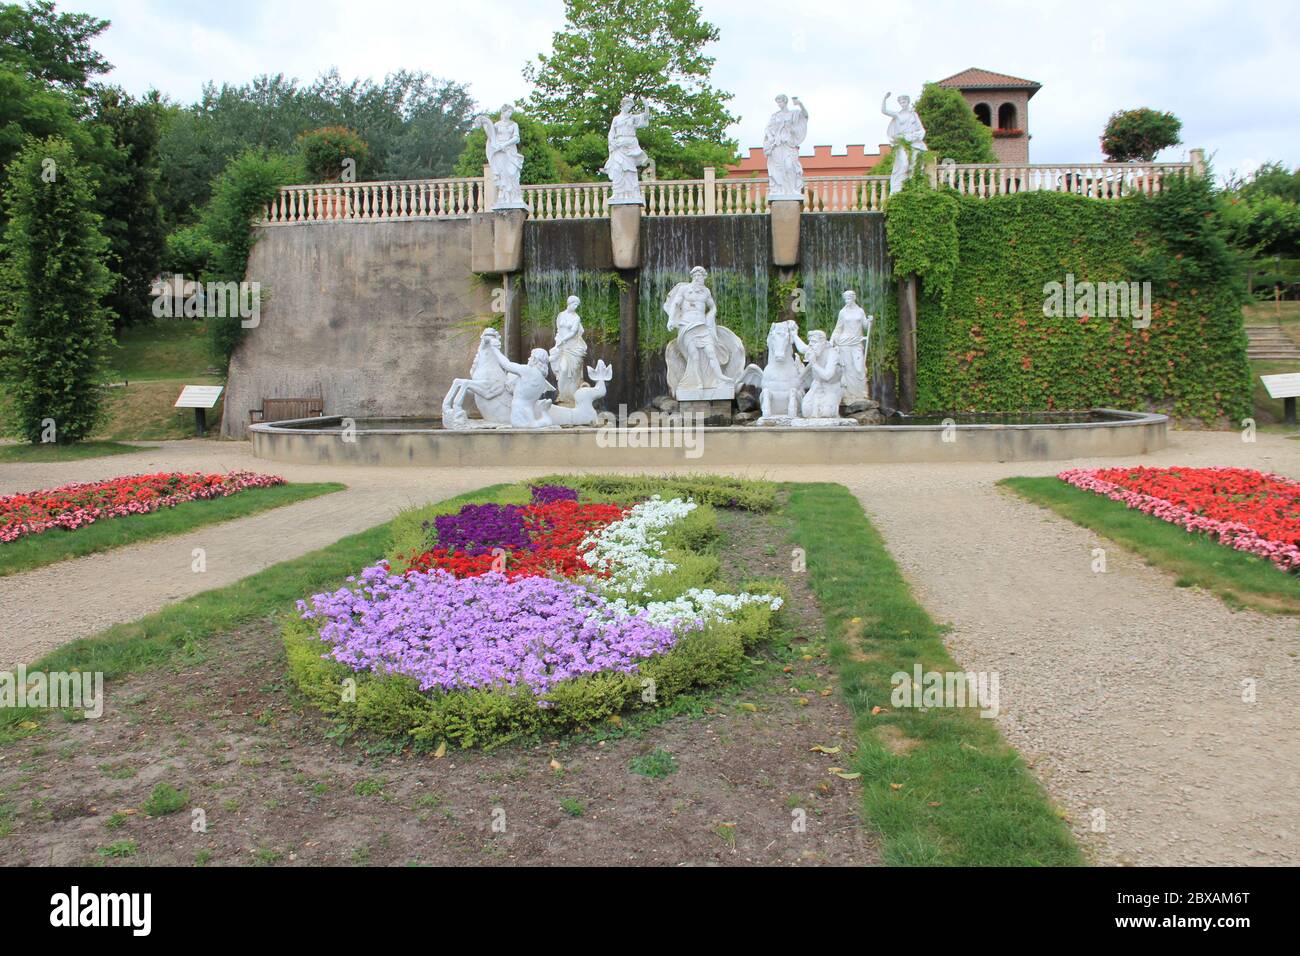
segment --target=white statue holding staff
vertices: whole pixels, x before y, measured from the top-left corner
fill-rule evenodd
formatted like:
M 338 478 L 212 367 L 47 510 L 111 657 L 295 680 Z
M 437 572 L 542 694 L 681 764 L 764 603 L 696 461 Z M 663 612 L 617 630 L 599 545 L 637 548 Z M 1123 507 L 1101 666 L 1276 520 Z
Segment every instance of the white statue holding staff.
M 668 382 L 676 399 L 691 400 L 702 397 L 733 397 L 736 383 L 745 367 L 745 348 L 737 335 L 716 323 L 717 305 L 705 282 L 708 273 L 703 267 L 697 266 L 690 271 L 690 281 L 679 283 L 670 291 L 663 308 L 668 317 L 667 329 L 678 332 L 675 341 L 669 343 L 665 353 L 668 370 Z
M 587 348 L 584 337 L 584 328 L 577 310 L 580 304 L 580 298 L 572 295 L 567 298 L 566 308 L 555 317 L 556 330 L 554 347 L 549 351 L 549 359 L 557 382 L 558 403 L 569 405 L 574 403 L 576 391 L 583 386 L 582 373 Z
M 799 147 L 807 135 L 809 114 L 798 97 L 793 98 L 795 109 L 788 108 L 786 95 L 776 96 L 777 111 L 773 113 L 765 129 L 763 151 L 767 157 L 768 179 L 768 200 L 803 199 L 804 187 L 804 174 L 799 159 Z
M 648 127 L 650 115 L 648 111 L 633 113 L 633 96 L 623 96 L 619 111 L 611 122 L 608 134 L 608 158 L 601 170 L 610 178 L 613 188 L 610 203 L 643 203 L 638 178 L 640 168 L 650 163 L 650 158 L 639 145 L 636 129 Z
M 486 113 L 476 117 L 474 122 L 483 128 L 486 135 L 486 157 L 495 182 L 496 198 L 492 209 L 526 208 L 522 197 L 521 178 L 523 158 L 518 148 L 520 133 L 518 124 L 512 120 L 513 110 L 508 104 L 502 107 L 500 119 L 494 123 Z
M 846 289 L 843 293 L 844 306 L 840 311 L 829 341 L 839 354 L 845 403 L 851 403 L 867 400 L 866 357 L 874 317 L 867 315 L 857 302 L 856 291 Z
M 910 176 L 913 168 L 913 152 L 927 150 L 925 140 L 926 132 L 916 111 L 912 107 L 909 95 L 901 95 L 897 98 L 899 109 L 895 111 L 888 110 L 888 101 L 891 94 L 887 92 L 882 103 L 882 114 L 892 117 L 886 134 L 893 145 L 893 164 L 890 182 L 890 194 L 898 192 Z

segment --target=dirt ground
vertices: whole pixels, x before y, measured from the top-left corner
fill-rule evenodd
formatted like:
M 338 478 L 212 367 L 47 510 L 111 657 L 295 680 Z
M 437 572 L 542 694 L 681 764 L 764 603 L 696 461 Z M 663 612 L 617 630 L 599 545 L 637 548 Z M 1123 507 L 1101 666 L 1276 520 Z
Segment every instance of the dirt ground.
M 205 643 L 199 658 L 109 685 L 104 717 L 70 723 L 55 716 L 41 733 L 0 750 L 0 865 L 383 865 L 452 864 L 860 865 L 880 862 L 871 836 L 861 828 L 859 787 L 831 772 L 851 762 L 852 718 L 835 687 L 821 638 L 821 622 L 804 578 L 789 574 L 788 548 L 774 523 L 728 512 L 723 527 L 747 531 L 727 538 L 723 572 L 731 580 L 780 574 L 794 589 L 785 617 L 788 634 L 764 651 L 737 685 L 700 697 L 690 713 L 661 721 L 634 719 L 567 737 L 484 752 L 410 753 L 375 741 L 339 739 L 328 722 L 298 700 L 287 680 L 278 632 L 272 621 Z M 142 808 L 160 782 L 186 792 L 184 808 L 151 818 Z M 658 778 L 634 772 L 632 762 L 667 752 L 675 769 Z M 809 750 L 813 745 L 843 749 L 831 756 Z

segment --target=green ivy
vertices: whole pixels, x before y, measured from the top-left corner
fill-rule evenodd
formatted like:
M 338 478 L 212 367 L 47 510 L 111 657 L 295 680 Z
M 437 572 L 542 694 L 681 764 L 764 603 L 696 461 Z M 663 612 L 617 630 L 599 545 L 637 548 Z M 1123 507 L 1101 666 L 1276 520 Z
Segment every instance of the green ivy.
M 896 275 L 918 277 L 917 412 L 941 412 L 1073 409 L 1102 406 L 1157 410 L 1206 421 L 1237 420 L 1250 413 L 1250 379 L 1240 307 L 1243 296 L 1233 255 L 1226 244 L 1209 183 L 1199 178 L 1172 183 L 1159 195 L 1100 201 L 1070 194 L 1039 192 L 980 199 L 913 183 L 891 200 L 887 230 Z M 1096 309 L 1053 316 L 1044 313 L 1047 283 L 1065 283 L 1067 273 L 1080 282 L 1151 282 L 1151 324 L 1139 329 L 1130 317 L 1099 317 Z
M 525 338 L 540 330 L 548 341 L 553 334 L 555 316 L 566 308 L 568 295 L 577 295 L 581 301 L 578 311 L 582 318 L 585 338 L 592 344 L 616 344 L 620 338 L 620 297 L 627 284 L 616 272 L 593 270 L 558 270 L 526 272 L 522 328 Z

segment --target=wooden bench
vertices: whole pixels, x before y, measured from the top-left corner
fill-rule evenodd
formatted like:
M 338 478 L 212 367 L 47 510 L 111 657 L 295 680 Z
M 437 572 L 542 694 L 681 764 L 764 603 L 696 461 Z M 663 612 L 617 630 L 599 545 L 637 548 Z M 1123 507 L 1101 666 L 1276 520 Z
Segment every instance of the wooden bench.
M 323 416 L 324 402 L 323 398 L 268 398 L 263 400 L 263 407 L 249 410 L 249 424 L 261 422 L 273 422 Z

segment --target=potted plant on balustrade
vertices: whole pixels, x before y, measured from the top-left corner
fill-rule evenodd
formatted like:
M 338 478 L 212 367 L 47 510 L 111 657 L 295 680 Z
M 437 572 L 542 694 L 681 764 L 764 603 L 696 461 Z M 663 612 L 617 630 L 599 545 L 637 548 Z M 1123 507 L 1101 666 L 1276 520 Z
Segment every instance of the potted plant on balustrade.
M 369 160 L 369 146 L 354 130 L 339 126 L 329 126 L 301 134 L 297 141 L 310 181 L 320 184 L 358 181 Z M 348 197 L 341 191 L 330 191 L 314 196 L 314 212 L 317 219 L 345 218 L 348 214 Z

